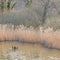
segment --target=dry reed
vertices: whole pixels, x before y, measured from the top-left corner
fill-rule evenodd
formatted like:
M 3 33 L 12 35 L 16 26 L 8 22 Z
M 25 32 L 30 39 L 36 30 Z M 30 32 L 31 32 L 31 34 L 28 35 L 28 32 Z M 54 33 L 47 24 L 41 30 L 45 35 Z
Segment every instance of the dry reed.
M 43 27 L 39 27 L 38 31 L 37 29 L 36 31 L 32 26 L 28 28 L 23 25 L 16 26 L 15 30 L 14 27 L 14 25 L 9 25 L 5 24 L 7 25 L 1 25 L 0 23 L 0 40 L 3 40 L 1 41 L 6 40 L 17 40 L 22 41 L 26 42 L 24 41 L 29 42 L 33 42 L 37 43 L 37 42 L 42 44 L 48 47 L 55 48 L 59 48 L 60 50 L 60 31 L 56 30 L 58 31 L 54 31 L 53 28 L 47 27 L 49 28 L 44 29 Z

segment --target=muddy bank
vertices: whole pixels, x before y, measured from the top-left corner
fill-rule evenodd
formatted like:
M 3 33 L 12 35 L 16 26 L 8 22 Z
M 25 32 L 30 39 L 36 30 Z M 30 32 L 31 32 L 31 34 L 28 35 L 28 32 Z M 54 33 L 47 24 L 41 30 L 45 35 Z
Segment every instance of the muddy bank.
M 16 40 L 0 40 L 0 43 L 7 43 L 5 42 L 12 43 L 10 42 L 14 43 L 15 42 L 25 44 L 29 44 L 36 45 L 34 44 L 40 45 L 45 48 L 52 49 L 60 50 L 60 48 L 56 47 L 55 46 L 54 48 L 52 43 L 45 42 L 47 41 L 40 42 L 28 41 Z

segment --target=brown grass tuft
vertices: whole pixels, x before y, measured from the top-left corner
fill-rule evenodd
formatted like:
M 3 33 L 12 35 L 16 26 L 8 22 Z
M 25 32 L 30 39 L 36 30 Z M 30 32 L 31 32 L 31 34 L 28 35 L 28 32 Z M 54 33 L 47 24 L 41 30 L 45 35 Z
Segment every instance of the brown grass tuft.
M 60 31 L 56 30 L 58 31 L 54 31 L 53 28 L 47 27 L 49 28 L 44 29 L 43 27 L 39 27 L 38 31 L 37 29 L 36 31 L 32 26 L 28 28 L 22 25 L 16 26 L 15 30 L 14 27 L 14 25 L 1 25 L 0 23 L 0 40 L 3 40 L 1 41 L 6 40 L 18 40 L 22 41 L 26 42 L 24 41 L 29 42 L 33 42 L 37 43 L 37 42 L 42 44 L 47 47 L 55 48 L 59 48 L 60 50 Z

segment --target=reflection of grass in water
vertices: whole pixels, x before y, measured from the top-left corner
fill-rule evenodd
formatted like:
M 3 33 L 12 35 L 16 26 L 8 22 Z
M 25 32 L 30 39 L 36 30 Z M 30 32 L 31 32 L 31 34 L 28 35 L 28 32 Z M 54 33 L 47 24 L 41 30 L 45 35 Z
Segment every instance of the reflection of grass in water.
M 31 60 L 36 58 L 34 58 L 35 54 L 37 54 L 35 53 L 35 49 L 33 48 L 33 49 L 30 47 L 30 49 L 32 49 L 31 51 L 32 51 L 32 52 L 29 52 L 28 46 L 24 47 L 24 45 L 23 46 L 21 45 L 21 46 L 19 45 L 20 49 L 19 50 L 17 50 L 19 52 L 20 50 L 22 50 L 22 53 L 21 52 L 19 53 L 20 55 L 19 55 L 20 60 L 26 59 L 26 60 Z M 6 56 L 6 54 L 7 54 L 7 58 L 6 58 L 7 60 L 11 60 L 11 56 L 8 54 L 11 53 L 11 51 L 12 51 L 12 55 L 14 51 L 12 51 L 12 49 L 10 48 L 10 46 L 8 48 L 3 48 L 5 52 L 7 53 L 5 54 L 2 52 L 3 53 L 3 56 L 2 59 L 4 58 L 4 56 Z M 12 47 L 12 44 L 11 43 L 7 45 L 9 45 L 11 44 Z M 26 52 L 25 49 L 22 48 L 26 48 Z M 10 51 L 9 49 L 11 49 Z M 34 53 L 32 53 L 34 51 Z M 6 43 L 7 44 L 7 43 Z M 7 47 L 7 46 L 6 46 Z M 33 50 L 34 49 L 34 50 Z M 28 51 L 27 50 L 28 50 Z M 29 52 L 29 53 L 28 52 Z M 31 55 L 32 54 L 32 55 Z
M 13 55 L 14 51 L 12 51 L 12 46 L 17 46 L 19 48 L 15 51 L 20 53 L 18 53 L 20 60 L 26 59 L 26 60 L 44 60 L 44 58 L 46 58 L 46 60 L 49 60 L 49 59 L 51 60 L 50 58 L 48 58 L 48 56 L 55 56 L 58 57 L 59 56 L 60 57 L 60 51 L 50 50 L 49 49 L 46 49 L 42 47 L 41 46 L 36 44 L 37 45 L 27 44 L 25 43 L 25 44 L 22 44 L 22 43 L 17 43 L 16 41 L 15 43 L 11 42 L 9 43 L 9 42 L 2 43 L 2 44 L 0 43 L 1 45 L 0 46 L 1 51 L 0 52 L 3 56 L 2 58 L 6 58 L 6 55 L 8 55 L 9 56 L 8 59 L 11 58 L 11 56 L 9 56 L 9 53 L 11 53 Z M 2 50 L 2 49 L 4 49 Z M 1 51 L 3 51 L 1 52 Z M 1 47 L 2 46 L 2 47 Z M 1 57 L 1 56 L 0 56 Z
M 9 60 L 13 60 L 18 59 L 16 60 L 20 59 L 18 60 L 25 60 L 23 59 L 28 60 L 36 60 L 41 58 L 36 54 L 32 57 L 25 54 L 26 55 L 21 55 L 17 57 L 15 55 L 16 58 L 15 59 L 10 56 L 12 55 L 7 55 L 7 58 L 1 57 L 1 60 L 5 60 L 5 59 Z M 9 53 L 8 52 L 8 54 L 9 54 Z
M 16 50 L 15 52 L 13 51 L 12 53 L 9 51 L 9 52 L 2 56 L 1 55 L 1 60 L 7 60 L 5 59 L 10 60 L 16 60 L 14 59 L 19 60 L 35 60 L 40 58 L 38 54 L 36 53 L 35 52 L 31 58 L 31 54 L 29 57 L 27 54 L 21 55 L 17 55 Z M 13 53 L 14 52 L 15 54 L 16 52 L 16 55 L 13 59 L 12 56 L 14 56 Z M 12 54 L 10 56 L 9 53 L 10 53 Z M 3 56 L 8 55 L 5 57 Z M 18 50 L 17 49 L 17 51 L 18 51 Z M 26 53 L 27 53 L 27 52 L 26 51 Z

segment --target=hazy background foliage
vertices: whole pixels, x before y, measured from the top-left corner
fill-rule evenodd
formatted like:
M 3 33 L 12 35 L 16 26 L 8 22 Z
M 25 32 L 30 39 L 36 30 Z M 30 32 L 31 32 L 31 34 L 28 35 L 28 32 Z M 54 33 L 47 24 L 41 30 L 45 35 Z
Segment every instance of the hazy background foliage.
M 43 17 L 41 16 L 43 16 L 44 8 L 46 4 L 46 3 L 48 0 L 30 0 L 32 1 L 27 3 L 29 3 L 26 7 L 26 1 L 30 1 L 28 0 L 13 0 L 16 1 L 16 5 L 14 7 L 13 12 L 8 12 L 3 14 L 3 17 L 1 13 L 0 15 L 0 24 L 8 24 L 13 23 L 11 24 L 21 25 L 22 24 L 26 26 L 31 26 L 31 25 L 35 27 L 39 26 L 40 24 L 41 26 L 41 21 Z M 48 8 L 49 9 L 45 9 L 47 10 L 45 22 L 44 23 L 43 22 L 44 26 L 49 26 L 55 28 L 53 29 L 57 29 L 60 28 L 60 0 L 49 0 Z M 29 4 L 30 4 L 30 5 L 29 6 Z M 27 8 L 27 6 L 28 6 L 28 7 Z

